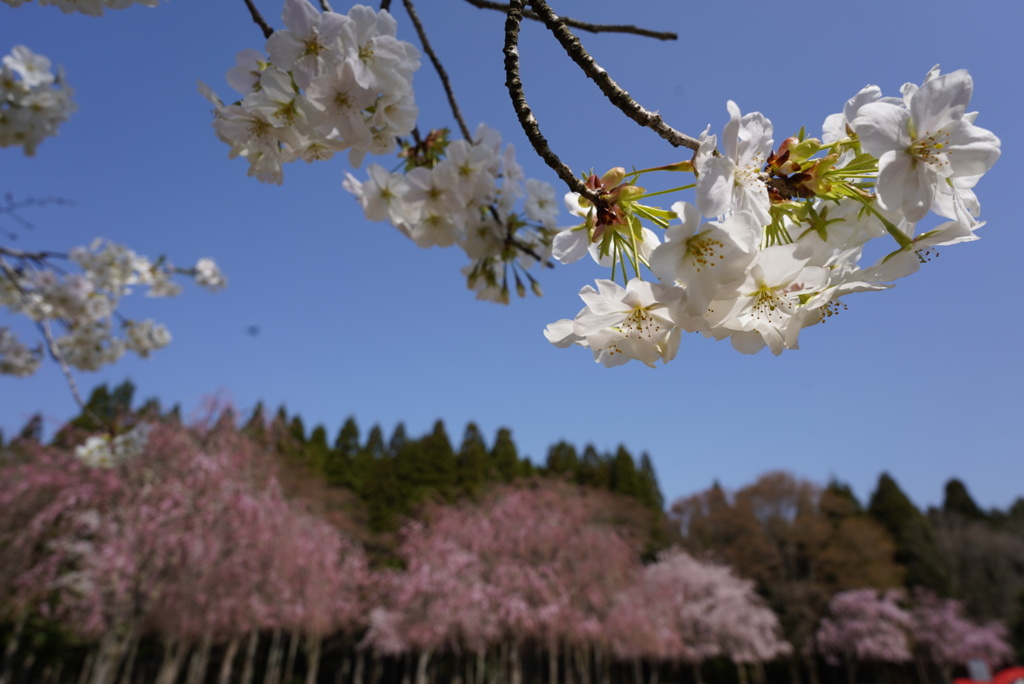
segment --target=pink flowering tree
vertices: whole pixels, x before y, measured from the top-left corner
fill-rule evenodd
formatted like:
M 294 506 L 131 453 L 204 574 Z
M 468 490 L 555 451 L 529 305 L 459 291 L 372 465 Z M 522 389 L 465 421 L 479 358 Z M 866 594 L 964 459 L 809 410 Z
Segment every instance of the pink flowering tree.
M 911 633 L 922 680 L 926 680 L 922 660 L 930 661 L 940 669 L 945 682 L 951 681 L 953 667 L 964 665 L 970 660 L 977 659 L 984 661 L 991 671 L 1012 658 L 1012 649 L 1007 641 L 1006 625 L 996 622 L 980 625 L 964 617 L 962 603 L 956 599 L 941 598 L 926 590 L 916 590 L 913 596 L 913 605 L 910 612 L 912 623 Z
M 379 639 L 405 644 L 421 652 L 419 673 L 423 676 L 423 652 L 443 645 L 475 656 L 475 668 L 466 663 L 467 681 L 481 681 L 487 661 L 514 684 L 522 681 L 521 650 L 529 645 L 532 654 L 547 653 L 549 681 L 557 681 L 562 652 L 570 664 L 589 678 L 592 662 L 607 663 L 603 624 L 616 594 L 639 565 L 635 549 L 616 530 L 601 521 L 600 511 L 607 501 L 562 483 L 538 483 L 496 490 L 481 503 L 432 509 L 423 523 L 407 526 L 400 549 L 407 569 L 395 578 L 393 616 L 380 616 Z
M 608 628 L 614 635 L 614 647 L 620 656 L 690 663 L 697 682 L 702 682 L 701 663 L 708 658 L 725 655 L 737 664 L 742 680 L 746 678 L 745 664 L 769 661 L 789 651 L 789 645 L 781 639 L 778 619 L 756 593 L 752 582 L 738 577 L 726 566 L 699 560 L 680 550 L 672 550 L 662 554 L 656 562 L 644 568 L 632 585 L 621 594 L 615 610 L 610 616 Z
M 0 619 L 15 625 L 11 640 L 7 645 L 5 659 L 10 667 L 21 646 L 19 641 L 28 618 L 35 614 L 47 618 L 55 617 L 64 596 L 85 594 L 92 588 L 78 582 L 72 574 L 81 567 L 81 559 L 95 548 L 101 526 L 101 515 L 124 487 L 115 473 L 89 468 L 64 454 L 31 447 L 22 462 L 0 466 L 0 547 L 3 561 L 0 565 Z M 89 636 L 102 633 L 105 623 L 102 613 L 94 610 L 82 614 L 81 627 Z M 127 571 L 113 573 L 109 579 L 115 584 L 124 584 Z
M 857 589 L 836 594 L 829 603 L 828 615 L 821 620 L 815 634 L 817 648 L 830 664 L 845 664 L 848 684 L 855 684 L 858 664 L 865 661 L 886 662 L 908 662 L 911 658 L 908 636 L 912 623 L 910 614 L 898 604 L 903 596 L 897 591 L 891 590 L 881 594 L 875 589 Z
M 258 634 L 269 629 L 275 634 L 265 671 L 291 679 L 300 642 L 305 646 L 308 682 L 316 681 L 324 636 L 354 630 L 363 611 L 362 588 L 368 574 L 362 550 L 330 526 L 287 502 L 263 454 L 228 425 L 199 430 L 157 425 L 151 429 L 142 454 L 115 467 L 87 467 L 80 459 L 56 452 L 43 454 L 23 465 L 5 468 L 0 493 L 6 525 L 1 528 L 17 565 L 0 577 L 6 592 L 16 590 L 21 599 L 8 603 L 21 615 L 33 612 L 58 619 L 81 638 L 98 642 L 81 680 L 99 684 L 112 681 L 119 671 L 130 678 L 139 641 L 145 637 L 159 642 L 164 649 L 156 682 L 199 684 L 206 679 L 213 648 L 222 649 L 218 681 L 228 683 L 242 638 L 249 636 L 243 680 L 251 681 Z M 283 633 L 289 641 L 288 658 L 282 663 Z

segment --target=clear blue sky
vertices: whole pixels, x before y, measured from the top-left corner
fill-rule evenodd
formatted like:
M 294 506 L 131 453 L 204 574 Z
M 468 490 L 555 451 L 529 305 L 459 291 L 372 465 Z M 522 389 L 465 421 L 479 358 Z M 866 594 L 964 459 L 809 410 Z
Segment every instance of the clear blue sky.
M 96 18 L 64 15 L 54 7 L 0 5 L 0 52 L 22 43 L 64 66 L 81 110 L 30 159 L 13 149 L 0 150 L 0 189 L 17 197 L 59 195 L 76 204 L 31 212 L 37 227 L 18 242 L 23 247 L 66 249 L 101 235 L 152 256 L 164 253 L 181 266 L 213 255 L 231 280 L 228 290 L 214 295 L 190 286 L 177 300 L 128 299 L 128 315 L 166 322 L 175 341 L 146 361 L 128 359 L 99 373 L 78 374 L 82 387 L 132 378 L 141 394 L 192 410 L 211 394 L 228 399 L 245 412 L 261 399 L 335 431 L 352 414 L 365 433 L 376 422 L 389 432 L 400 419 L 415 436 L 443 417 L 456 445 L 466 422 L 475 419 L 488 436 L 508 424 L 521 451 L 542 462 L 548 446 L 559 439 L 651 454 L 668 500 L 720 483 L 738 488 L 768 469 L 786 469 L 820 483 L 835 475 L 865 499 L 882 471 L 889 471 L 919 506 L 939 504 L 946 479 L 959 476 L 982 506 L 1005 507 L 1024 492 L 1022 320 L 1017 304 L 1024 242 L 1020 211 L 1021 37 L 1024 3 L 980 0 L 969 10 L 954 0 L 866 0 L 801 17 L 804 6 L 735 0 L 702 6 L 665 0 L 626 3 L 551 0 L 556 12 L 596 22 L 625 23 L 680 32 L 681 40 L 667 44 L 633 36 L 580 34 L 596 59 L 638 100 L 690 135 L 725 123 L 728 98 L 773 120 L 777 142 L 803 125 L 818 135 L 823 119 L 869 82 L 894 95 L 904 81 L 920 82 L 931 65 L 971 70 L 979 124 L 1002 137 L 1003 157 L 977 188 L 986 224 L 980 241 L 941 250 L 941 256 L 890 291 L 849 296 L 849 310 L 801 335 L 802 350 L 749 357 L 699 337 L 686 338 L 674 363 L 652 370 L 637 363 L 605 370 L 582 349 L 555 349 L 541 335 L 545 324 L 579 311 L 578 289 L 604 273 L 582 263 L 541 274 L 546 296 L 515 301 L 507 307 L 475 301 L 459 271 L 465 257 L 453 250 L 420 250 L 388 225 L 367 223 L 354 199 L 341 189 L 345 160 L 287 167 L 283 187 L 260 185 L 213 135 L 209 105 L 196 91 L 197 78 L 230 97 L 224 76 L 238 51 L 264 45 L 241 0 L 170 0 L 153 9 L 138 6 Z M 522 52 L 525 91 L 552 146 L 574 170 L 661 165 L 684 157 L 607 105 L 537 23 L 524 25 Z M 455 0 L 429 0 L 418 7 L 472 127 L 483 120 L 515 144 L 527 175 L 558 182 L 529 149 L 504 91 L 501 46 L 504 17 Z M 30 379 L 0 377 L 0 427 L 9 435 L 37 411 L 54 427 L 77 412 L 60 373 L 52 363 Z M 421 130 L 453 124 L 427 62 L 416 77 Z M 257 0 L 268 21 L 280 27 L 281 0 Z M 400 37 L 415 42 L 408 19 L 396 1 Z

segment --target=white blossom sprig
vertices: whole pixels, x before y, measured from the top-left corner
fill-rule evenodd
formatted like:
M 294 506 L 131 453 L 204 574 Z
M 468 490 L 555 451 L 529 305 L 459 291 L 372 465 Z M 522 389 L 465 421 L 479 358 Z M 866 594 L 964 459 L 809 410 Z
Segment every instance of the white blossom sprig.
M 566 264 L 588 254 L 620 276 L 626 289 L 602 280 L 579 291 L 587 306 L 574 318 L 553 322 L 544 333 L 558 347 L 577 345 L 590 349 L 597 361 L 612 367 L 634 358 L 648 365 L 673 358 L 681 332 L 697 332 L 716 339 L 729 338 L 737 350 L 751 354 L 767 346 L 775 355 L 797 347 L 800 330 L 825 321 L 847 307 L 842 298 L 851 293 L 889 289 L 893 281 L 916 272 L 938 247 L 976 240 L 981 206 L 973 188 L 1000 156 L 1000 141 L 993 133 L 975 125 L 977 114 L 967 111 L 974 84 L 965 69 L 942 75 L 935 66 L 921 85 L 904 84 L 901 97 L 884 97 L 877 86 L 867 86 L 847 102 L 842 112 L 826 118 L 822 139 L 808 138 L 802 130 L 773 149 L 771 122 L 760 113 L 743 114 L 735 103 L 728 102 L 729 119 L 720 139 L 706 131 L 692 161 L 627 173 L 623 168 L 585 178 L 588 189 L 597 192 L 596 204 L 570 192 L 565 205 L 584 221 L 555 235 L 553 256 Z M 693 172 L 696 183 L 650 194 L 636 184 L 642 175 L 655 172 Z M 694 188 L 696 206 L 679 200 L 668 212 L 650 204 L 656 196 Z M 895 241 L 880 259 L 865 258 L 867 242 L 878 239 Z M 660 279 L 662 288 L 649 288 L 643 298 L 634 294 L 645 276 Z M 934 227 L 918 226 L 930 212 L 948 220 Z
M 271 32 L 265 44 L 267 56 L 253 49 L 238 54 L 237 65 L 228 72 L 228 83 L 244 97 L 227 105 L 203 83 L 199 89 L 215 106 L 214 129 L 219 138 L 231 147 L 229 157 L 242 157 L 250 161 L 249 174 L 264 182 L 283 183 L 282 165 L 302 158 L 305 162 L 321 161 L 347 149 L 349 164 L 359 167 L 366 154 L 387 154 L 395 149 L 396 138 L 412 133 L 418 112 L 413 95 L 412 76 L 421 63 L 417 48 L 397 38 L 397 25 L 390 13 L 357 4 L 346 14 L 319 11 L 307 0 L 286 0 L 282 17 L 286 28 Z
M 92 16 L 100 16 L 108 9 L 125 9 L 136 3 L 149 7 L 156 7 L 160 0 L 36 0 L 39 6 L 53 6 L 57 7 L 66 14 L 79 13 Z M 12 7 L 17 7 L 33 2 L 33 0 L 1 0 Z
M 410 154 L 406 146 L 407 171 L 393 173 L 374 163 L 367 167 L 369 178 L 362 182 L 349 172 L 342 186 L 357 197 L 369 221 L 387 221 L 421 247 L 458 245 L 471 260 L 463 270 L 470 288 L 477 292 L 477 298 L 508 304 L 512 290 L 523 297 L 528 289 L 540 295 L 540 285 L 529 269 L 535 265 L 550 266 L 549 257 L 558 211 L 553 188 L 545 182 L 524 178 L 510 144 L 502 150 L 500 133 L 481 124 L 472 141 L 460 140 L 448 143 L 446 131 L 433 131 L 421 144 L 423 155 Z M 523 209 L 515 210 L 519 198 L 524 198 Z
M 182 288 L 173 278 L 180 275 L 192 277 L 198 285 L 215 292 L 226 285 L 226 279 L 211 258 L 200 259 L 194 268 L 178 268 L 163 258 L 153 261 L 121 245 L 97 239 L 88 247 L 76 247 L 67 255 L 48 252 L 28 252 L 0 246 L 0 305 L 12 314 L 26 317 L 43 328 L 47 344 L 30 348 L 8 327 L 0 327 L 0 373 L 26 376 L 38 369 L 45 348 L 61 363 L 80 370 L 94 370 L 119 360 L 127 350 L 144 357 L 168 344 L 171 338 L 166 326 L 151 320 L 133 320 L 123 317 L 118 311 L 119 300 L 141 286 L 152 297 L 176 296 Z M 59 334 L 51 333 L 51 325 L 56 325 Z
M 25 45 L 17 45 L 0 62 L 0 147 L 21 147 L 27 156 L 34 155 L 39 144 L 46 138 L 57 134 L 59 126 L 77 109 L 72 99 L 74 92 L 67 83 L 62 71 L 53 72 L 50 59 L 34 53 Z

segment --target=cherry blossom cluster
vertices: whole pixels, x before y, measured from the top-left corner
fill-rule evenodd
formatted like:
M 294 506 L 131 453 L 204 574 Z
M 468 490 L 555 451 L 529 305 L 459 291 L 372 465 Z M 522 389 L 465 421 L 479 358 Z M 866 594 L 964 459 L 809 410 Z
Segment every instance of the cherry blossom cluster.
M 21 146 L 27 156 L 33 155 L 37 147 L 46 137 L 56 135 L 58 126 L 69 118 L 77 108 L 72 100 L 73 90 L 67 85 L 62 72 L 53 73 L 49 58 L 34 53 L 25 45 L 17 45 L 0 62 L 0 147 Z
M 91 467 L 110 468 L 135 458 L 143 454 L 147 446 L 152 426 L 147 423 L 139 423 L 127 432 L 113 437 L 109 435 L 93 435 L 87 438 L 85 442 L 75 448 L 75 456 L 82 462 Z
M 124 318 L 116 311 L 120 300 L 137 286 L 145 286 L 150 297 L 176 296 L 182 287 L 171 279 L 176 275 L 190 276 L 202 287 L 215 292 L 226 285 L 226 280 L 213 260 L 204 257 L 191 269 L 176 268 L 163 257 L 153 262 L 123 246 L 97 239 L 91 246 L 74 248 L 67 256 L 50 253 L 32 253 L 0 247 L 0 304 L 13 313 L 27 316 L 39 326 L 46 336 L 50 353 L 73 367 L 83 370 L 93 370 L 118 360 L 129 349 L 143 358 L 170 342 L 170 334 L 164 325 L 148 320 L 137 321 Z M 0 373 L 27 376 L 37 369 L 43 353 L 42 344 L 31 350 L 8 328 L 0 327 Z M 80 271 L 69 272 L 66 266 L 56 264 L 63 258 L 77 265 Z M 50 323 L 56 323 L 63 334 L 53 335 Z M 120 322 L 121 338 L 115 335 L 115 317 Z
M 1000 156 L 1000 139 L 974 123 L 978 113 L 967 111 L 974 84 L 965 69 L 942 75 L 935 66 L 921 85 L 904 84 L 900 97 L 883 97 L 878 86 L 867 86 L 848 101 L 842 112 L 827 117 L 821 139 L 808 138 L 802 131 L 773 150 L 772 123 L 760 113 L 743 114 L 734 102 L 727 103 L 730 116 L 720 139 L 706 131 L 692 161 L 627 173 L 621 168 L 586 179 L 596 203 L 571 193 L 565 204 L 584 222 L 555 236 L 552 254 L 565 264 L 588 254 L 612 270 L 612 277 L 579 292 L 586 305 L 574 319 L 550 323 L 544 334 L 559 348 L 575 344 L 591 349 L 596 361 L 612 367 L 636 358 L 649 366 L 674 359 L 684 331 L 731 341 L 736 350 L 753 354 L 766 346 L 775 354 L 798 347 L 799 332 L 847 308 L 841 297 L 851 293 L 885 289 L 929 260 L 937 247 L 976 239 L 980 206 L 972 188 Z M 693 171 L 697 183 L 673 190 L 694 188 L 696 206 L 679 201 L 666 210 L 647 204 L 647 198 L 667 192 L 648 193 L 635 183 L 643 173 Z M 919 223 L 931 212 L 946 220 L 935 226 L 919 227 Z M 890 244 L 865 249 L 876 237 Z M 643 280 L 646 268 L 657 280 Z
M 821 620 L 815 634 L 816 645 L 830 664 L 838 665 L 843 658 L 854 661 L 902 662 L 912 659 L 907 637 L 912 625 L 911 615 L 898 604 L 905 598 L 899 590 L 890 590 L 882 594 L 873 589 L 858 589 L 837 593 L 829 602 L 829 615 Z
M 406 172 L 391 172 L 376 164 L 368 165 L 368 179 L 361 182 L 349 173 L 342 186 L 357 197 L 369 221 L 388 221 L 421 248 L 458 245 L 467 255 L 471 262 L 463 270 L 470 288 L 477 292 L 477 298 L 508 304 L 513 287 L 519 296 L 525 296 L 527 288 L 540 295 L 540 286 L 528 269 L 537 264 L 547 265 L 556 228 L 558 208 L 553 187 L 535 179 L 526 179 L 515 158 L 512 144 L 502 150 L 500 133 L 481 124 L 472 140 L 447 141 L 446 131 L 436 131 L 416 145 L 406 145 L 402 154 L 407 158 Z M 522 214 L 514 210 L 519 198 L 523 199 Z
M 815 644 L 830 664 L 838 664 L 845 659 L 848 668 L 865 661 L 899 662 L 911 660 L 915 649 L 941 668 L 946 679 L 951 679 L 953 666 L 966 664 L 971 659 L 983 659 L 991 669 L 1012 659 L 1013 652 L 1006 640 L 1006 626 L 998 622 L 981 625 L 963 617 L 963 605 L 959 600 L 938 597 L 929 591 L 917 588 L 909 599 L 901 590 L 889 590 L 882 594 L 875 590 L 866 588 L 840 592 L 831 598 L 828 609 L 829 614 L 821 619 L 815 634 Z
M 266 43 L 267 57 L 253 49 L 238 54 L 237 65 L 227 73 L 228 83 L 244 96 L 240 101 L 226 105 L 202 83 L 201 90 L 215 105 L 214 128 L 219 138 L 231 147 L 230 158 L 241 156 L 250 162 L 249 174 L 264 182 L 282 183 L 282 164 L 299 159 L 309 162 L 327 159 L 346 149 L 350 164 L 358 167 L 367 153 L 384 154 L 394 150 L 396 137 L 407 135 L 413 130 L 418 112 L 413 96 L 412 73 L 419 68 L 419 53 L 414 46 L 396 38 L 396 22 L 387 11 L 356 4 L 347 14 L 319 11 L 306 0 L 286 0 L 283 12 L 284 29 L 272 33 Z
M 52 5 L 57 7 L 67 14 L 78 12 L 92 16 L 101 16 L 106 9 L 125 9 L 136 3 L 149 7 L 156 7 L 160 0 L 37 0 L 40 6 Z M 33 1 L 31 0 L 1 0 L 12 7 L 18 7 Z

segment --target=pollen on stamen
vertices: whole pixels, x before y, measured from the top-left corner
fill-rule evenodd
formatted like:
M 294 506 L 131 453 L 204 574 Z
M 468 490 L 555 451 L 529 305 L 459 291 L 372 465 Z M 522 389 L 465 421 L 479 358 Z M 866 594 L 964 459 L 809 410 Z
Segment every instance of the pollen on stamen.
M 724 248 L 724 244 L 720 241 L 714 238 L 705 237 L 693 239 L 689 242 L 687 251 L 688 255 L 692 260 L 696 271 L 700 273 L 704 266 L 716 266 L 715 257 L 720 261 L 724 259 L 724 255 L 719 254 L 717 250 Z
M 335 96 L 334 103 L 337 108 L 341 110 L 347 110 L 353 107 L 349 94 L 342 92 L 338 92 Z
M 831 300 L 819 309 L 819 322 L 824 323 L 826 319 L 839 314 L 842 311 L 849 310 L 846 304 L 837 300 Z
M 924 264 L 930 262 L 934 258 L 938 258 L 939 252 L 932 248 L 925 248 L 927 249 L 917 250 L 915 253 L 920 263 Z
M 660 333 L 662 329 L 661 325 L 657 318 L 650 315 L 645 309 L 639 308 L 632 312 L 623 323 L 620 330 L 626 337 L 636 336 L 638 338 L 650 338 Z
M 782 306 L 783 300 L 771 290 L 761 290 L 754 294 L 755 301 L 753 306 L 754 318 L 763 319 L 766 323 L 781 322 L 783 318 Z
M 319 41 L 319 35 L 306 41 L 303 56 L 317 56 L 323 52 L 325 46 Z

